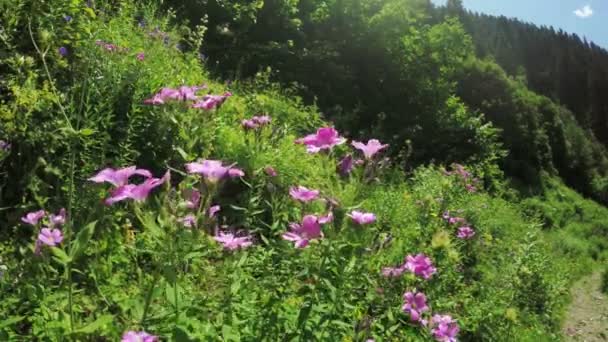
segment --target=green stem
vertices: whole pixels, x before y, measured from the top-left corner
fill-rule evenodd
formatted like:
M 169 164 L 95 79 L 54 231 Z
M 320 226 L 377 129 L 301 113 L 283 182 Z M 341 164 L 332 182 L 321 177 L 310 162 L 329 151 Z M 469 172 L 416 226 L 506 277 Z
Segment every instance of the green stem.
M 152 298 L 153 292 L 155 288 L 159 278 L 159 272 L 155 272 L 154 278 L 152 283 L 146 295 L 145 299 L 144 308 L 142 316 L 140 323 L 140 326 L 143 328 L 148 313 Z
M 72 334 L 72 338 L 73 340 L 74 326 L 73 301 L 72 284 L 72 282 L 71 274 L 72 270 L 71 263 L 70 261 L 66 267 L 66 275 L 68 286 L 68 307 L 70 319 L 70 330 Z

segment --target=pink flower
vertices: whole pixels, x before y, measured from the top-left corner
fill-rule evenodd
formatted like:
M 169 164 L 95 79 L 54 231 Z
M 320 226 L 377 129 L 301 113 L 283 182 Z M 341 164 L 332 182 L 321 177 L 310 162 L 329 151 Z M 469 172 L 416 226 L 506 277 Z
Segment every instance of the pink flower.
M 350 217 L 351 217 L 354 222 L 360 225 L 364 225 L 373 223 L 377 220 L 375 214 L 371 213 L 366 213 L 358 211 L 353 211 L 349 214 L 346 215 Z
M 197 209 L 200 203 L 201 195 L 199 191 L 195 189 L 184 190 L 186 191 L 184 193 L 187 198 L 186 203 L 185 201 L 186 208 L 191 209 Z
M 192 214 L 189 214 L 184 217 L 177 220 L 184 226 L 188 228 L 191 228 L 196 226 L 196 221 L 197 221 L 196 217 Z
M 417 322 L 419 321 L 422 313 L 429 310 L 424 293 L 416 292 L 406 292 L 403 296 L 405 302 L 402 308 L 405 314 L 409 314 L 412 321 Z
M 241 248 L 241 249 L 246 248 L 252 245 L 251 236 L 240 237 L 236 237 L 231 233 L 225 233 L 221 232 L 213 238 L 218 242 L 222 243 L 224 248 L 230 250 L 235 250 Z
M 264 126 L 270 123 L 272 119 L 268 116 L 255 116 L 248 120 L 247 119 L 242 121 L 242 124 L 243 128 L 251 130 L 252 129 L 256 129 Z
M 63 207 L 57 215 L 51 213 L 49 217 L 50 225 L 53 227 L 61 226 L 61 225 L 65 224 L 66 220 L 66 211 Z
M 268 166 L 264 168 L 265 173 L 269 176 L 272 177 L 276 177 L 278 175 L 276 171 L 273 167 L 269 166 Z
M 351 154 L 347 155 L 341 159 L 338 165 L 338 171 L 341 176 L 346 177 L 352 172 L 354 163 L 353 158 Z
M 406 270 L 405 265 L 401 265 L 397 267 L 386 267 L 382 269 L 382 275 L 386 277 L 398 277 L 402 275 Z
M 298 200 L 302 202 L 309 202 L 315 200 L 319 196 L 320 192 L 317 190 L 308 189 L 308 188 L 301 186 L 297 186 L 299 187 L 291 187 L 289 193 L 292 198 L 296 200 Z
M 221 209 L 222 208 L 218 205 L 213 205 L 215 206 L 211 206 L 208 210 L 208 215 L 210 218 L 214 218 L 216 215 Z
M 333 212 L 329 212 L 326 216 L 323 216 L 319 217 L 318 222 L 321 224 L 327 224 L 333 222 L 334 219 Z
M 405 268 L 416 275 L 423 277 L 424 279 L 428 279 L 432 277 L 432 275 L 436 273 L 436 269 L 433 265 L 431 259 L 423 254 L 419 254 L 415 256 L 408 255 L 406 258 Z
M 370 159 L 376 154 L 383 149 L 387 148 L 390 145 L 385 145 L 381 144 L 378 140 L 374 139 L 370 139 L 367 144 L 364 144 L 360 142 L 354 141 L 352 142 L 352 146 L 362 151 L 366 159 Z
M 206 88 L 206 84 L 201 86 L 181 86 L 177 89 L 169 88 L 165 87 L 163 88 L 151 98 L 144 100 L 145 104 L 159 105 L 164 104 L 171 100 L 182 101 L 194 101 L 198 99 L 196 93 L 201 90 Z
M 295 248 L 303 248 L 307 246 L 312 239 L 322 238 L 323 234 L 321 230 L 321 225 L 318 218 L 312 214 L 304 216 L 301 224 L 295 223 L 290 224 L 291 231 L 283 234 L 282 237 L 286 240 L 295 242 Z
M 245 175 L 244 171 L 240 170 L 242 169 L 234 168 L 230 168 L 228 171 L 228 176 L 231 178 L 244 177 Z
M 153 335 L 151 335 L 143 331 L 139 332 L 133 331 L 129 331 L 124 333 L 122 337 L 121 342 L 158 342 L 158 337 Z
M 448 223 L 453 225 L 455 224 L 459 224 L 464 223 L 467 221 L 463 218 L 459 217 L 451 217 L 448 219 Z
M 144 61 L 145 57 L 145 53 L 143 52 L 141 52 L 137 54 L 136 57 L 138 61 Z
M 31 212 L 25 215 L 25 216 L 21 218 L 22 222 L 29 224 L 34 226 L 38 224 L 38 223 L 46 214 L 47 213 L 43 210 L 38 210 L 40 211 Z
M 196 108 L 207 110 L 211 110 L 220 106 L 225 102 L 228 97 L 232 96 L 231 92 L 226 92 L 222 95 L 205 95 L 201 101 L 195 102 L 191 107 Z
M 42 245 L 46 245 L 52 247 L 62 242 L 63 238 L 62 232 L 58 229 L 42 228 L 38 236 L 37 244 Z
M 252 117 L 252 120 L 261 126 L 269 124 L 271 121 L 271 117 L 266 115 L 262 115 L 264 116 L 256 116 Z
M 338 132 L 332 127 L 326 127 L 324 128 L 319 128 L 316 133 L 317 134 L 312 134 L 300 139 L 295 140 L 297 144 L 303 144 L 307 146 L 307 151 L 310 153 L 316 153 L 322 150 L 331 150 L 334 146 L 342 144 L 347 140 L 342 137 L 340 137 Z
M 204 160 L 200 162 L 189 163 L 185 165 L 187 172 L 191 174 L 199 174 L 203 176 L 212 182 L 216 182 L 222 179 L 230 177 L 231 178 L 244 176 L 244 172 L 240 169 L 232 168 L 228 166 L 223 166 L 221 161 L 213 160 Z
M 151 178 L 152 174 L 148 170 L 142 169 L 137 169 L 136 166 L 126 167 L 127 168 L 117 169 L 107 168 L 102 170 L 97 174 L 93 177 L 88 180 L 96 183 L 100 183 L 107 182 L 115 186 L 115 187 L 119 187 L 127 184 L 130 177 L 134 175 L 138 175 L 142 176 L 146 178 Z
M 257 128 L 259 127 L 257 123 L 252 120 L 246 119 L 244 120 L 242 120 L 241 125 L 244 129 L 248 130 L 252 130 Z
M 458 229 L 457 237 L 461 239 L 466 240 L 470 239 L 475 235 L 475 231 L 470 227 L 466 226 L 463 226 Z
M 170 177 L 170 173 L 168 170 L 162 178 L 151 178 L 147 179 L 141 184 L 137 185 L 131 184 L 127 184 L 119 187 L 115 189 L 111 192 L 110 197 L 105 200 L 106 205 L 111 205 L 118 202 L 123 201 L 127 199 L 131 199 L 139 202 L 144 201 L 148 197 L 150 192 L 155 188 L 169 181 Z
M 436 341 L 443 342 L 456 342 L 457 340 L 456 336 L 458 335 L 459 331 L 459 327 L 456 321 L 453 320 L 451 316 L 447 315 L 439 315 L 437 314 L 433 316 L 431 324 L 433 325 L 432 333 Z

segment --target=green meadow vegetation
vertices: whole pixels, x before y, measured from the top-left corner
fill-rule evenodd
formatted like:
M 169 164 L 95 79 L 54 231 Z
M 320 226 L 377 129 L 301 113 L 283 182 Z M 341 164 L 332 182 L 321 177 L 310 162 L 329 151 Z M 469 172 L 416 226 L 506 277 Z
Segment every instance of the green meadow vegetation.
M 0 341 L 472 341 L 558 341 L 573 282 L 599 269 L 608 285 L 604 263 L 608 258 L 608 157 L 603 141 L 581 123 L 578 111 L 533 88 L 490 57 L 479 54 L 462 7 L 437 8 L 424 0 L 240 1 L 0 0 Z

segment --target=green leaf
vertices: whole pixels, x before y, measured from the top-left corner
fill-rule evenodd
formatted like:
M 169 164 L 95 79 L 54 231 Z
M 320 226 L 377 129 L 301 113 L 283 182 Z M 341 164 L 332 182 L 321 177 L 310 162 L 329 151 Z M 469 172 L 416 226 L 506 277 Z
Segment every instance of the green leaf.
M 70 255 L 72 259 L 76 259 L 87 247 L 88 244 L 94 233 L 95 228 L 97 221 L 93 221 L 80 230 L 77 235 L 75 240 L 73 241 L 72 246 L 70 250 Z
M 80 130 L 80 134 L 83 136 L 89 136 L 94 134 L 95 132 L 95 130 L 89 128 L 85 128 Z
M 106 314 L 99 317 L 94 321 L 80 328 L 75 330 L 76 333 L 91 334 L 99 330 L 104 327 L 104 326 L 113 322 L 114 318 L 114 316 L 109 314 Z
M 25 316 L 13 316 L 0 322 L 0 329 L 11 326 L 12 325 L 19 322 L 25 318 Z
M 189 335 L 186 328 L 181 326 L 175 326 L 173 332 L 173 341 L 178 342 L 189 342 L 194 341 Z
M 70 263 L 72 259 L 61 249 L 56 247 L 51 247 L 51 251 L 55 258 L 54 259 L 61 264 L 65 266 L 66 265 Z

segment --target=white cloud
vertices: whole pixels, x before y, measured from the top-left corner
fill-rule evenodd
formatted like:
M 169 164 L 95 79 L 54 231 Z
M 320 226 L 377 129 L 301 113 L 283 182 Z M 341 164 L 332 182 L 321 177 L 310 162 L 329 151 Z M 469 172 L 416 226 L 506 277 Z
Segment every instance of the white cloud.
M 574 12 L 575 15 L 580 18 L 587 18 L 593 15 L 594 12 L 590 5 L 585 5 L 584 7 L 577 9 Z

